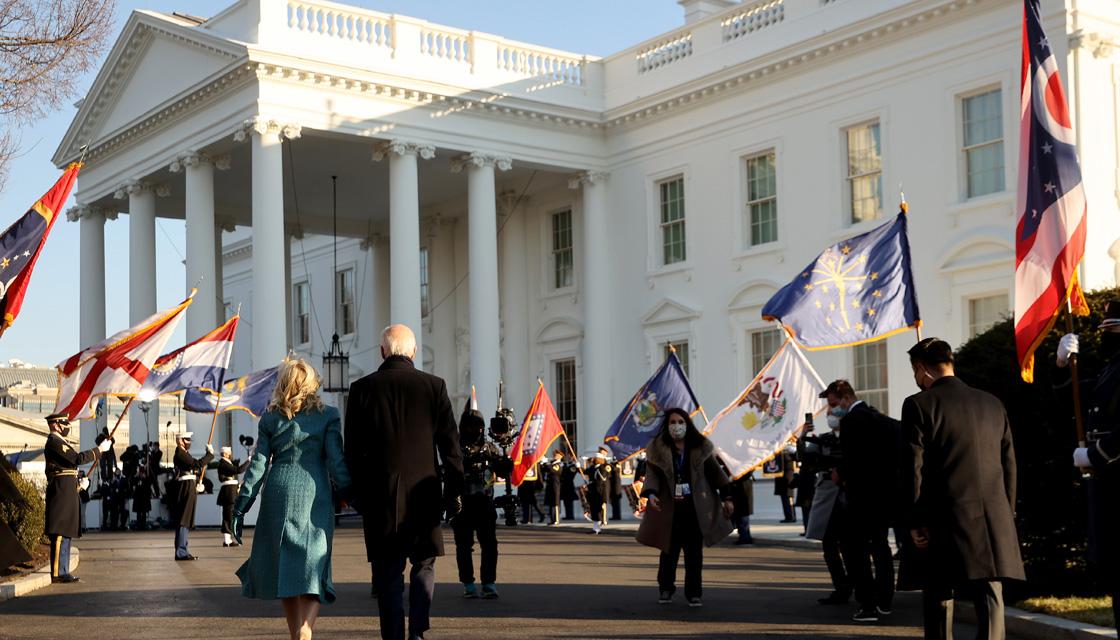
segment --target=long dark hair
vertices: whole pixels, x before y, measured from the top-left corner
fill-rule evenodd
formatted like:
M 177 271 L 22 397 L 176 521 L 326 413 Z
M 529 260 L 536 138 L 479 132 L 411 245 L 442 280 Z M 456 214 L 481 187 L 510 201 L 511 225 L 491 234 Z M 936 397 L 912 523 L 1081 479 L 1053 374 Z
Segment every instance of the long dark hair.
M 685 439 L 685 444 L 688 448 L 699 446 L 704 441 L 704 436 L 697 430 L 691 417 L 684 409 L 678 407 L 675 407 L 664 410 L 663 414 L 663 420 L 657 437 L 661 439 L 671 450 L 674 445 L 673 439 L 669 432 L 668 427 L 671 415 L 677 415 L 683 418 L 687 428 Z

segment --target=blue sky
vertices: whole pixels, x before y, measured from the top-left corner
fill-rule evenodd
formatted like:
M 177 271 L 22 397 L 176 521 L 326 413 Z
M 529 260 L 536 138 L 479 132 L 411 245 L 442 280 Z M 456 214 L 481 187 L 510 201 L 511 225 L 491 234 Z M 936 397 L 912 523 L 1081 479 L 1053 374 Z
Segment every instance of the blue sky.
M 567 0 L 561 3 L 542 0 L 350 0 L 347 4 L 416 17 L 440 24 L 476 30 L 559 49 L 594 55 L 608 55 L 683 24 L 683 11 L 674 0 Z M 0 363 L 14 357 L 31 363 L 52 366 L 87 345 L 79 345 L 78 224 L 59 220 L 37 265 L 21 315 L 0 340 Z M 0 194 L 0 226 L 7 226 L 25 212 L 55 181 L 60 173 L 49 161 L 76 111 L 68 107 L 20 130 L 21 154 L 10 166 L 9 179 Z M 111 334 L 128 326 L 128 231 L 127 216 L 106 224 L 107 331 Z M 160 219 L 157 228 L 157 303 L 162 309 L 181 300 L 186 286 L 182 258 L 184 231 L 182 222 Z M 147 0 L 140 2 L 118 2 L 114 40 L 132 10 L 145 9 L 163 12 L 181 11 L 201 16 L 214 15 L 233 0 Z M 82 92 L 67 102 L 77 102 L 96 76 L 96 68 L 76 84 Z M 183 342 L 183 326 L 172 343 Z

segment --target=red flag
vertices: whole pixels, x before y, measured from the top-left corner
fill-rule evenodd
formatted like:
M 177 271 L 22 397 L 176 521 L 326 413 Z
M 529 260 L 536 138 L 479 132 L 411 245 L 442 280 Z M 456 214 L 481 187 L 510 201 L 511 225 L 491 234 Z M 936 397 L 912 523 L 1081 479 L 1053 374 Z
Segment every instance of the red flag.
M 528 472 L 544 457 L 551 446 L 564 432 L 562 424 L 542 383 L 541 384 L 526 417 L 520 434 L 512 450 L 514 467 L 511 477 L 512 486 L 519 486 Z
M 46 194 L 31 206 L 29 210 L 0 235 L 0 336 L 12 324 L 20 312 L 33 269 L 61 208 L 68 197 L 82 164 L 74 163 L 69 166 L 64 173 Z

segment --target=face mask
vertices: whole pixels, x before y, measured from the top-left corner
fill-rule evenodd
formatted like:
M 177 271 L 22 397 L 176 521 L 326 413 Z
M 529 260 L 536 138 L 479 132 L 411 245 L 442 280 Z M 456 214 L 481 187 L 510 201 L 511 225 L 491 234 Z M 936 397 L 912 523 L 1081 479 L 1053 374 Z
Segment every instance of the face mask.
M 1116 333 L 1109 331 L 1101 333 L 1101 347 L 1102 355 L 1109 359 L 1120 353 L 1120 333 Z
M 838 418 L 842 418 L 848 414 L 849 410 L 841 407 L 837 406 L 831 408 L 829 412 L 831 416 L 834 416 Z
M 71 431 L 71 426 L 64 426 L 59 428 L 59 432 L 62 437 L 68 437 Z
M 672 438 L 676 440 L 683 440 L 687 433 L 687 425 L 683 423 L 671 423 L 669 426 L 669 432 Z
M 830 429 L 835 430 L 839 428 L 841 419 L 840 417 L 830 412 L 826 417 L 827 424 Z

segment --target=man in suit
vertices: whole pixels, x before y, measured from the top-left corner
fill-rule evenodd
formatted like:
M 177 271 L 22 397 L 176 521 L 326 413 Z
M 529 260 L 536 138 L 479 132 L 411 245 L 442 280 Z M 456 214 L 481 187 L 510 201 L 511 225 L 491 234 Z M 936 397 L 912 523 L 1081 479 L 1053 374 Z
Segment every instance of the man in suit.
M 860 609 L 852 618 L 858 622 L 874 622 L 891 613 L 894 593 L 894 576 L 893 555 L 889 542 L 889 530 L 892 523 L 898 472 L 898 423 L 858 398 L 848 380 L 839 379 L 832 382 L 819 396 L 827 400 L 830 415 L 839 418 L 840 447 L 844 455 L 839 459 L 834 479 L 840 483 L 847 500 L 848 526 L 844 534 L 845 558 Z
M 404 639 L 403 574 L 406 560 L 411 563 L 408 638 L 419 639 L 430 628 L 429 617 L 434 587 L 434 559 L 444 553 L 443 534 L 440 528 L 442 503 L 452 517 L 462 508 L 463 467 L 458 431 L 444 380 L 415 368 L 416 343 L 414 334 L 407 326 L 396 324 L 383 330 L 380 350 L 384 361 L 377 371 L 351 384 L 345 422 L 345 459 L 354 476 L 354 502 L 362 514 L 368 560 L 372 565 L 379 608 L 382 639 L 391 640 Z M 437 453 L 442 463 L 442 492 L 437 461 Z
M 922 590 L 926 638 L 952 638 L 953 591 L 974 601 L 979 638 L 1001 639 L 1005 637 L 1002 581 L 1025 579 L 1014 518 L 1016 487 L 1016 465 L 1009 423 L 1002 403 L 994 396 L 970 387 L 954 376 L 952 349 L 943 339 L 927 338 L 908 350 L 914 378 L 921 392 L 904 400 L 902 411 L 904 450 L 900 478 L 903 491 L 903 519 L 916 547 L 928 555 L 929 574 Z

